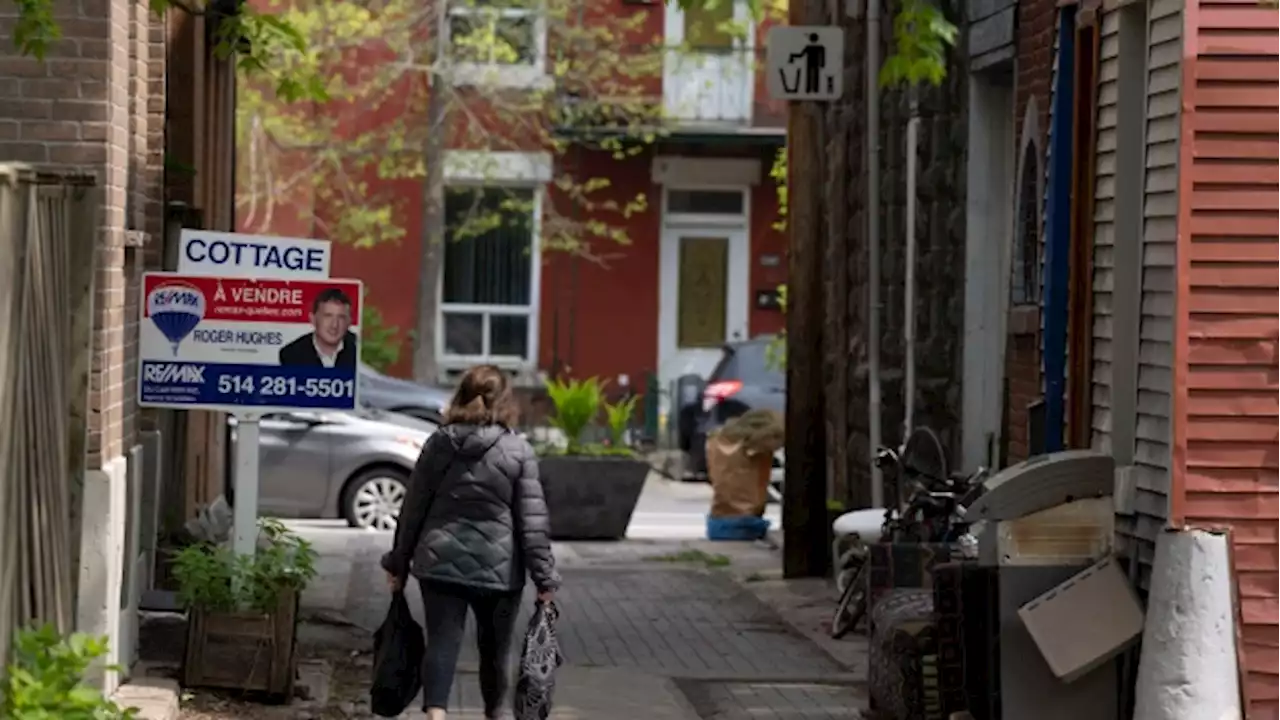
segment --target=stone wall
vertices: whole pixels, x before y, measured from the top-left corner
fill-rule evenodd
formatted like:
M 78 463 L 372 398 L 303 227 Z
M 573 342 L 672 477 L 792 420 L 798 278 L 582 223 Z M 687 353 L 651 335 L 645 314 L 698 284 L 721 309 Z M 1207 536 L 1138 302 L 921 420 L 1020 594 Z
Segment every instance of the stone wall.
M 836 499 L 865 506 L 870 503 L 870 428 L 867 338 L 868 334 L 865 129 L 865 25 L 862 19 L 846 19 L 846 70 L 844 98 L 828 110 L 828 202 L 824 203 L 828 235 L 826 352 L 829 467 Z M 920 115 L 915 274 L 916 391 L 914 401 L 915 426 L 929 426 L 938 432 L 951 456 L 958 456 L 960 437 L 965 239 L 966 126 L 967 74 L 963 48 L 954 50 L 947 76 L 940 87 L 921 90 L 919 102 Z M 905 91 L 882 90 L 880 129 L 881 212 L 881 437 L 885 445 L 898 445 L 903 437 L 904 315 L 906 206 L 906 128 L 910 110 Z M 964 7 L 960 0 L 947 0 L 942 6 L 964 35 Z M 881 29 L 882 48 L 893 48 L 888 7 Z

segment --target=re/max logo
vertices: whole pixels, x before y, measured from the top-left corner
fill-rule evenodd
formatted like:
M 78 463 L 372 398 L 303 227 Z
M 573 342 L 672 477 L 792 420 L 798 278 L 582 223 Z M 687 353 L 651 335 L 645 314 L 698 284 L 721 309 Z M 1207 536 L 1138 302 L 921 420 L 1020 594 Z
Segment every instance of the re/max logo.
M 169 363 L 153 363 L 144 367 L 144 381 L 161 384 L 199 384 L 204 382 L 204 366 L 177 364 Z
M 162 290 L 155 291 L 152 295 L 152 301 L 154 305 L 161 307 L 171 306 L 188 307 L 198 307 L 202 298 L 196 293 L 186 290 Z

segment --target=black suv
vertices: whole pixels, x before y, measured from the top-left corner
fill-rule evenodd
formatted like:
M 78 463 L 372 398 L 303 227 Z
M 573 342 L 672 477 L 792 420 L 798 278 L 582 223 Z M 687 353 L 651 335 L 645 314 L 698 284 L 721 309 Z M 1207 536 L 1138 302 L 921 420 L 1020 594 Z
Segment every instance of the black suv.
M 773 338 L 768 335 L 745 341 L 730 343 L 724 346 L 722 357 L 708 378 L 699 406 L 691 409 L 693 431 L 688 441 L 691 471 L 698 477 L 706 474 L 705 442 L 708 435 L 731 419 L 753 409 L 759 408 L 785 412 L 786 398 L 786 383 L 785 372 L 768 361 L 768 348 Z

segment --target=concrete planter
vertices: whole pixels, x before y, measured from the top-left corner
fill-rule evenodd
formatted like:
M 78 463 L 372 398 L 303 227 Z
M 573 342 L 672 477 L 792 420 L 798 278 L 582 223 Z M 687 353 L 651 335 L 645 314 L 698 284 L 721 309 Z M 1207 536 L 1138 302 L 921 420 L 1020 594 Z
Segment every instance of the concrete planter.
M 540 474 L 549 511 L 552 537 L 557 540 L 614 540 L 624 538 L 650 468 L 647 463 L 637 459 L 616 457 L 549 456 L 539 459 Z

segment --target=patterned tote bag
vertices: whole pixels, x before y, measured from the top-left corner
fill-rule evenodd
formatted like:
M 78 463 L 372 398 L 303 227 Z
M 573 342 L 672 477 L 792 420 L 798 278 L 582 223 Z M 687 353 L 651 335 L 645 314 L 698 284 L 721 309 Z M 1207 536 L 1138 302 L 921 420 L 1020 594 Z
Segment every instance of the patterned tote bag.
M 525 636 L 518 679 L 514 695 L 514 710 L 515 720 L 546 720 L 550 715 L 555 684 L 555 671 L 563 662 L 555 626 L 560 614 L 554 603 L 537 602 Z

